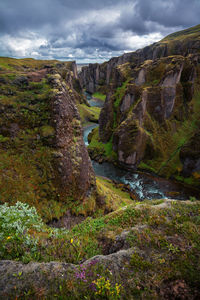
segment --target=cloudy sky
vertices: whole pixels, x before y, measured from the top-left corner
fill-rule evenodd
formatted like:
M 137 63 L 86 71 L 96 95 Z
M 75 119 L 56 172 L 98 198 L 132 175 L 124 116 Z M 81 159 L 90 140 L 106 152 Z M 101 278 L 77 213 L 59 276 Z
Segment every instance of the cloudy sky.
M 184 29 L 200 23 L 200 0 L 88 0 L 0 0 L 0 56 L 20 57 L 32 57 L 40 59 L 49 59 L 76 60 L 80 63 L 91 62 L 102 62 L 114 56 L 117 56 L 125 52 L 133 51 L 159 40 L 166 35 L 175 31 Z

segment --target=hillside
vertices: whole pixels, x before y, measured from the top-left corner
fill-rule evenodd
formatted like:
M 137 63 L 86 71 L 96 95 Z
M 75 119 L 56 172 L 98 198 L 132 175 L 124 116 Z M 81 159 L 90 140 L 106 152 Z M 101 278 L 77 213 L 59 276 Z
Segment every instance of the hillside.
M 184 30 L 173 33 L 165 37 L 161 42 L 168 42 L 178 40 L 182 41 L 186 39 L 189 40 L 189 39 L 194 40 L 199 40 L 200 38 L 199 33 L 200 29 L 200 25 L 198 25 Z

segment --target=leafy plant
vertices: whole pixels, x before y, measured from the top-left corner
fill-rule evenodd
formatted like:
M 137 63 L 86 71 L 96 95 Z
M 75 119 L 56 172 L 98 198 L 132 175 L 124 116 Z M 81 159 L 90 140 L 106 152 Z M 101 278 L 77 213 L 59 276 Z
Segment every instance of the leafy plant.
M 37 244 L 38 240 L 34 236 L 29 233 L 32 231 L 42 231 L 44 225 L 42 221 L 35 208 L 21 202 L 17 202 L 14 206 L 10 206 L 6 203 L 0 206 L 0 257 L 4 258 L 16 258 L 23 257 L 26 252 L 29 251 L 34 254 L 37 250 Z

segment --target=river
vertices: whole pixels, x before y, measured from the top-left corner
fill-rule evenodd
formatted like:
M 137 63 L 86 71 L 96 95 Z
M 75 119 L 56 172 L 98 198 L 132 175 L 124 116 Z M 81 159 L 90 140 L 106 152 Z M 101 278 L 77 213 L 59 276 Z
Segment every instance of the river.
M 163 198 L 184 200 L 194 195 L 194 191 L 174 181 L 170 180 L 154 175 L 144 172 L 133 172 L 122 169 L 116 166 L 111 163 L 99 163 L 95 161 L 91 161 L 96 175 L 106 177 L 119 183 L 129 184 L 130 188 L 134 191 L 138 199 L 142 200 L 147 199 L 161 199 Z M 93 123 L 84 128 L 84 141 L 87 147 L 88 145 L 88 134 L 99 124 Z M 96 99 L 92 98 L 90 94 L 86 93 L 87 100 L 91 106 L 95 106 L 102 107 L 104 103 Z

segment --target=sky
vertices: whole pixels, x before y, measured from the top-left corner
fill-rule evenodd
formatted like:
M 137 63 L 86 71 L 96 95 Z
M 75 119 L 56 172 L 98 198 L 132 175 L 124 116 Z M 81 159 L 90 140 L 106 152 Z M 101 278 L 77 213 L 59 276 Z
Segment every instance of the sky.
M 112 56 L 118 56 L 126 52 L 131 52 L 158 41 L 170 33 L 196 25 L 200 23 L 200 0 L 87 0 L 0 0 L 0 56 L 6 56 L 19 58 L 28 57 L 32 57 L 38 59 L 57 59 L 66 61 L 71 60 L 75 60 L 79 63 L 98 62 L 108 61 Z

